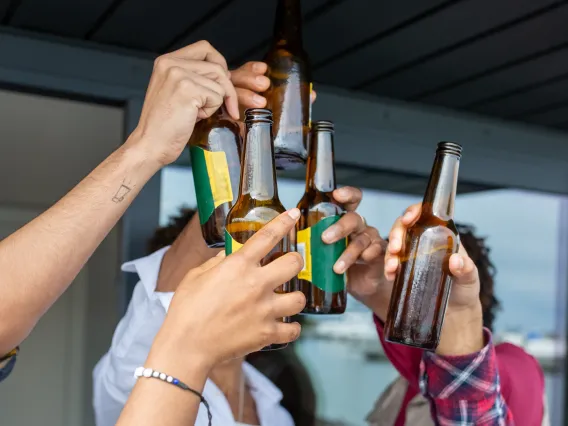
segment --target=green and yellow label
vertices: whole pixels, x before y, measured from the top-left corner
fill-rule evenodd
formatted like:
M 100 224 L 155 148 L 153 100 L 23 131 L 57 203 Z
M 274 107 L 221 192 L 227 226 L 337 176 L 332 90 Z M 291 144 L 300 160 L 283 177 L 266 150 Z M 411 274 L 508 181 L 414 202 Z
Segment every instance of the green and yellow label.
M 347 245 L 346 238 L 332 244 L 327 244 L 322 241 L 322 235 L 325 230 L 340 219 L 340 215 L 335 215 L 323 219 L 313 226 L 297 232 L 297 250 L 304 258 L 304 269 L 299 273 L 298 278 L 310 282 L 318 288 L 324 291 L 333 293 L 345 290 L 345 274 L 338 274 L 333 271 L 333 267 L 336 262 L 344 251 Z
M 197 201 L 199 218 L 202 225 L 207 222 L 217 207 L 233 200 L 233 195 L 229 170 L 226 154 L 222 151 L 214 152 L 205 150 L 201 147 L 191 146 L 190 150 L 193 175 Z
M 227 256 L 233 253 L 238 251 L 243 245 L 235 240 L 230 233 L 226 230 L 225 231 L 225 253 Z

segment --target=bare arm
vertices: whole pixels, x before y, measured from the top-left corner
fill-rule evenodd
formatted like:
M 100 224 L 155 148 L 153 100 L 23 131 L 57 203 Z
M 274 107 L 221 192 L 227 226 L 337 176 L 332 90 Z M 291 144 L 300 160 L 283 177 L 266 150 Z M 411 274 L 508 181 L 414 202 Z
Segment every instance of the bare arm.
M 230 80 L 226 60 L 208 42 L 199 42 L 157 59 L 147 92 L 139 124 L 127 142 L 109 157 L 70 192 L 49 210 L 0 243 L 0 356 L 7 353 L 25 339 L 39 319 L 65 290 L 150 177 L 161 167 L 175 161 L 184 148 L 197 120 L 211 115 L 224 102 L 234 117 L 238 117 L 238 104 L 236 92 Z

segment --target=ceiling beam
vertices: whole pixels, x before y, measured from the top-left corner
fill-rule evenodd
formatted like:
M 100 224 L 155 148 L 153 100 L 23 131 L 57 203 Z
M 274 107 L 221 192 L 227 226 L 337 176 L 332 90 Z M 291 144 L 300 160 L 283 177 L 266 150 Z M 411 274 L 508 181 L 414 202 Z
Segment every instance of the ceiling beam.
M 316 85 L 318 100 L 314 108 L 314 119 L 333 119 L 336 124 L 336 156 L 339 162 L 375 169 L 385 169 L 406 173 L 429 174 L 436 143 L 441 140 L 452 140 L 464 144 L 464 155 L 460 174 L 463 180 L 493 186 L 509 186 L 568 194 L 568 135 L 561 132 L 415 104 L 393 101 L 323 86 Z M 153 64 L 152 57 L 141 57 L 140 52 L 111 49 L 92 42 L 80 42 L 57 38 L 43 38 L 35 34 L 10 31 L 0 27 L 0 84 L 23 86 L 42 91 L 55 91 L 118 101 L 143 97 Z

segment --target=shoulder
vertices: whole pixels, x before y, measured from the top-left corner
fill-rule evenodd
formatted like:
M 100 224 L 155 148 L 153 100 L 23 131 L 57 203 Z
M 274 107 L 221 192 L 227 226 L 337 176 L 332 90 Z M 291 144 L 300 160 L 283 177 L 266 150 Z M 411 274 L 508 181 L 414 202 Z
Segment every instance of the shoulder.
M 543 371 L 537 360 L 520 347 L 509 343 L 502 343 L 495 346 L 496 357 L 500 377 L 502 394 L 515 419 L 523 418 L 527 420 L 527 425 L 537 424 L 540 425 L 542 418 L 544 408 L 543 403 L 545 395 L 545 384 Z

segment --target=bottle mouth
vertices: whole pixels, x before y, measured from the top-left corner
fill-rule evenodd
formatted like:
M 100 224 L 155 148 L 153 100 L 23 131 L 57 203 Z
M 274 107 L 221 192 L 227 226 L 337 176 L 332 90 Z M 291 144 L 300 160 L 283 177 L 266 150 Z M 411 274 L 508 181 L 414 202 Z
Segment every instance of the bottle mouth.
M 245 110 L 245 123 L 268 123 L 273 124 L 273 114 L 270 109 L 262 108 L 253 108 Z
M 461 157 L 462 151 L 462 146 L 454 142 L 444 141 L 437 143 L 437 152 L 447 154 L 452 154 Z
M 317 121 L 313 121 L 312 124 L 312 130 L 315 131 L 329 131 L 333 132 L 334 130 L 334 124 L 332 121 L 326 120 L 319 120 Z

